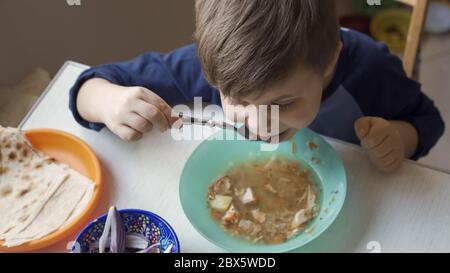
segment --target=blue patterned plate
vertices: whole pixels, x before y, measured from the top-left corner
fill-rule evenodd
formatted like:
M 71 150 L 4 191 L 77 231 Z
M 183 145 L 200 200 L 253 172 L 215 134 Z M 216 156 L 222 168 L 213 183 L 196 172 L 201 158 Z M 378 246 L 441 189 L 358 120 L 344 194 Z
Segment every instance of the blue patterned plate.
M 171 253 L 180 253 L 180 244 L 174 230 L 166 221 L 159 216 L 151 212 L 135 209 L 125 209 L 123 210 L 119 210 L 127 235 L 131 234 L 139 236 L 147 240 L 149 244 L 160 243 L 159 249 L 162 252 L 172 244 L 172 249 Z M 106 220 L 107 214 L 104 214 L 92 222 L 81 231 L 73 245 L 71 251 L 73 253 L 91 253 L 96 252 L 96 246 L 100 237 L 103 232 L 104 226 Z

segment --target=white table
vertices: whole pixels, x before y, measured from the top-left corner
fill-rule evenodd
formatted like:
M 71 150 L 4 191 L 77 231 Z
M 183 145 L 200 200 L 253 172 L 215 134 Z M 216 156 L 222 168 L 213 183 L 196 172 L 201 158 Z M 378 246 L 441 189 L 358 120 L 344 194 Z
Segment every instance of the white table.
M 353 252 L 369 252 L 373 251 L 390 252 L 399 251 L 450 252 L 450 173 L 407 161 L 396 174 L 385 175 L 375 170 L 362 150 L 354 145 L 327 138 L 343 159 L 348 178 L 348 191 L 344 207 L 337 219 L 329 229 L 318 238 L 297 251 L 332 252 L 338 251 Z M 174 141 L 168 132 L 164 134 L 152 132 L 136 143 L 127 143 L 120 140 L 105 129 L 99 133 L 83 128 L 75 122 L 68 108 L 68 92 L 78 75 L 88 67 L 71 61 L 65 63 L 40 99 L 21 124 L 22 129 L 41 128 L 54 128 L 67 131 L 83 139 L 90 145 L 100 158 L 104 172 L 105 191 L 94 216 L 104 213 L 111 204 L 123 208 L 139 208 L 155 212 L 165 218 L 175 229 L 180 239 L 182 252 L 223 252 L 223 250 L 210 243 L 195 231 L 183 213 L 179 200 L 178 188 L 179 178 L 185 162 L 200 141 Z M 66 251 L 67 241 L 43 250 L 45 251 Z

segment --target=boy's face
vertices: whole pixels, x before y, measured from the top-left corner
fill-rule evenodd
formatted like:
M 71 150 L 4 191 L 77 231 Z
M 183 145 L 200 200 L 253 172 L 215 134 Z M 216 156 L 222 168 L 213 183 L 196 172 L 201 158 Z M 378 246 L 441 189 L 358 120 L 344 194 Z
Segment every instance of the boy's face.
M 258 132 L 258 116 L 255 112 L 248 111 L 247 114 L 241 112 L 237 113 L 235 119 L 239 122 L 244 122 L 246 114 L 247 116 L 247 125 L 249 129 L 253 134 L 257 134 L 264 139 L 273 136 L 279 135 L 279 142 L 288 139 L 296 133 L 297 129 L 307 127 L 314 119 L 320 107 L 323 84 L 323 80 L 321 76 L 313 72 L 305 71 L 300 68 L 289 77 L 284 80 L 265 88 L 259 97 L 248 97 L 242 98 L 238 101 L 233 101 L 232 99 L 222 98 L 222 103 L 227 118 L 233 120 L 233 114 L 226 105 L 231 105 L 240 104 L 244 106 L 252 105 L 258 107 L 262 105 L 278 105 L 279 109 L 279 132 L 270 132 L 270 125 L 267 126 L 268 130 L 267 135 L 263 132 Z M 271 120 L 271 116 L 269 112 L 267 115 L 268 120 L 267 124 L 271 124 L 271 122 L 276 122 L 276 120 Z M 259 122 L 265 122 L 261 116 Z
M 300 66 L 293 71 L 290 76 L 265 88 L 262 92 L 257 92 L 261 96 L 250 96 L 242 98 L 238 101 L 226 98 L 222 96 L 222 104 L 227 118 L 239 122 L 246 122 L 249 129 L 253 134 L 258 134 L 261 138 L 266 139 L 271 137 L 278 136 L 280 141 L 286 140 L 292 137 L 298 129 L 307 127 L 314 119 L 319 111 L 322 95 L 322 91 L 331 80 L 337 61 L 341 46 L 339 45 L 336 56 L 330 63 L 323 73 L 319 73 Z M 271 115 L 267 113 L 267 130 L 259 130 L 258 122 L 265 122 L 262 117 L 258 119 L 258 113 L 255 114 L 250 111 L 246 113 L 235 113 L 232 111 L 228 111 L 230 105 L 235 105 L 240 104 L 244 106 L 252 105 L 258 107 L 262 105 L 278 105 L 279 109 L 279 130 L 274 132 L 270 132 L 270 126 L 271 122 L 277 122 L 271 120 Z M 268 133 L 263 132 L 268 130 Z

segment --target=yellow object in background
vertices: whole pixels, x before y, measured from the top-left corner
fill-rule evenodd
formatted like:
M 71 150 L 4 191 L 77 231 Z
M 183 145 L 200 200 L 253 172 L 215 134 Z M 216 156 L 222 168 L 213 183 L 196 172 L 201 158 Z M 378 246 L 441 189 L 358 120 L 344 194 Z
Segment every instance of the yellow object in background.
M 391 9 L 389 10 L 385 10 L 380 12 L 374 16 L 371 22 L 370 29 L 372 36 L 377 40 L 385 43 L 393 53 L 394 52 L 398 53 L 403 51 L 405 47 L 411 15 L 407 10 L 401 9 Z

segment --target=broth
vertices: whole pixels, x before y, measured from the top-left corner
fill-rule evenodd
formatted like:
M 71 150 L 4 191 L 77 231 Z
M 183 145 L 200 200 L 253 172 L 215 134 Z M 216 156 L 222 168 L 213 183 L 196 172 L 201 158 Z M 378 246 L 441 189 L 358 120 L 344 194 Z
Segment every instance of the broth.
M 316 187 L 311 178 L 310 171 L 302 167 L 299 162 L 278 157 L 271 158 L 237 165 L 231 168 L 221 177 L 213 182 L 208 189 L 208 201 L 212 218 L 224 227 L 226 231 L 236 236 L 244 238 L 252 242 L 262 242 L 268 244 L 275 244 L 284 242 L 302 230 L 305 226 L 315 215 L 317 210 L 316 199 Z

